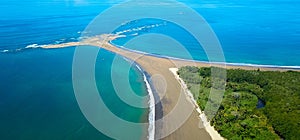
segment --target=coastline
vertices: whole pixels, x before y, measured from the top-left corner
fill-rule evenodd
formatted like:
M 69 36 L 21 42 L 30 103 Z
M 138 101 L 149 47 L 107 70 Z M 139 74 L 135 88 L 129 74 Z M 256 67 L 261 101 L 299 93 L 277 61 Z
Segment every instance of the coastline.
M 207 121 L 207 119 L 203 111 L 202 111 L 197 103 L 197 102 L 193 96 L 193 95 L 189 90 L 187 86 L 183 80 L 180 77 L 177 73 L 178 69 L 179 68 L 170 68 L 169 70 L 173 73 L 176 79 L 177 79 L 181 86 L 184 90 L 185 94 L 190 101 L 195 107 L 198 113 L 199 113 L 199 117 L 201 120 L 205 129 L 210 135 L 212 139 L 213 140 L 222 140 L 226 139 L 224 138 L 215 130 L 213 126 L 211 126 L 209 121 Z
M 210 65 L 211 66 L 222 66 L 226 65 L 227 68 L 238 69 L 252 70 L 259 69 L 267 71 L 284 71 L 291 70 L 300 71 L 300 66 L 292 66 L 280 65 L 264 64 L 260 64 L 244 63 L 226 62 L 213 62 L 207 61 L 193 60 L 181 58 L 178 58 L 164 55 L 160 55 L 156 54 L 148 53 L 141 51 L 131 49 L 115 44 L 112 41 L 114 40 L 110 40 L 109 43 L 112 45 L 117 47 L 128 51 L 137 53 L 150 56 L 167 59 L 172 59 L 172 60 L 189 62 L 198 63 L 206 66 Z
M 125 57 L 123 57 L 124 59 L 130 63 L 134 64 L 135 67 L 140 71 L 143 76 L 143 79 L 145 83 L 147 92 L 148 92 L 149 98 L 148 105 L 149 103 L 149 109 L 148 120 L 149 125 L 147 130 L 148 130 L 146 135 L 147 135 L 148 140 L 154 140 L 156 136 L 159 136 L 160 134 L 161 128 L 160 124 L 156 124 L 156 120 L 162 118 L 163 114 L 162 109 L 162 105 L 160 101 L 159 100 L 158 94 L 156 92 L 153 83 L 152 85 L 151 76 L 145 70 L 141 68 L 141 66 L 137 63 Z M 158 104 L 155 104 L 156 103 Z
M 127 51 L 133 52 L 138 54 L 151 56 L 166 59 L 172 59 L 172 60 L 185 62 L 196 63 L 200 66 L 199 64 L 206 67 L 215 66 L 225 66 L 226 64 L 226 68 L 231 69 L 255 70 L 259 69 L 265 71 L 286 71 L 290 70 L 295 71 L 300 71 L 300 66 L 295 65 L 293 66 L 283 65 L 261 64 L 244 63 L 232 62 L 213 62 L 196 60 L 192 60 L 162 55 L 153 54 L 135 50 L 130 49 L 113 43 L 112 41 L 116 39 L 126 37 L 125 35 L 105 34 L 101 34 L 103 35 L 98 35 L 84 39 L 85 40 L 74 42 L 69 42 L 58 44 L 52 44 L 42 45 L 34 44 L 28 45 L 24 48 L 21 48 L 13 50 L 1 50 L 0 52 L 5 53 L 15 52 L 18 51 L 26 49 L 35 49 L 39 48 L 48 49 L 56 49 L 68 47 L 75 47 L 87 45 L 94 46 L 102 48 L 104 48 L 99 45 L 108 45 L 113 46 L 117 48 L 123 49 Z
M 144 81 L 146 85 L 147 90 L 149 97 L 150 97 L 148 102 L 149 106 L 148 123 L 149 123 L 148 130 L 148 140 L 154 140 L 155 138 L 155 121 L 156 111 L 154 95 L 153 89 L 151 87 L 149 83 L 149 81 L 147 77 L 145 72 L 140 69 L 138 65 L 137 66 L 141 72 L 142 72 Z
M 180 99 L 181 95 L 187 95 L 182 92 L 183 88 L 172 72 L 170 72 L 169 68 L 178 68 L 184 66 L 188 66 L 209 67 L 213 66 L 220 67 L 224 67 L 225 64 L 221 63 L 216 63 L 204 62 L 206 63 L 185 60 L 168 58 L 131 50 L 123 48 L 119 48 L 111 44 L 108 42 L 115 39 L 119 36 L 111 35 L 100 35 L 102 36 L 93 37 L 90 39 L 84 40 L 81 42 L 68 43 L 56 45 L 50 45 L 41 47 L 47 49 L 52 49 L 76 46 L 81 46 L 83 47 L 87 45 L 102 48 L 125 57 L 126 58 L 135 62 L 140 66 L 143 71 L 147 72 L 150 83 L 155 90 L 161 88 L 166 88 L 165 94 L 158 90 L 156 92 L 162 105 L 163 119 L 163 124 L 158 124 L 162 127 L 154 127 L 157 129 L 162 129 L 160 136 L 154 138 L 173 139 L 213 139 L 217 137 L 217 135 L 213 134 L 214 130 L 208 126 L 199 128 L 199 125 L 205 125 L 205 122 L 201 121 L 206 117 L 202 115 L 199 116 L 199 111 L 201 114 L 201 110 L 195 108 L 194 104 L 191 104 L 190 99 Z M 246 66 L 229 65 L 224 68 L 231 69 L 235 69 L 256 70 L 258 69 L 266 71 L 287 71 L 289 70 L 300 71 L 300 69 L 287 68 L 275 67 L 268 67 Z M 184 120 L 184 123 L 179 125 L 177 130 L 173 130 L 174 122 L 178 122 L 178 116 L 185 113 L 189 113 L 189 117 Z M 153 79 L 149 78 L 155 75 L 162 75 L 166 81 L 166 85 L 160 85 L 160 79 Z M 170 114 L 175 113 L 173 117 L 165 118 Z M 186 112 L 187 108 L 192 108 L 192 112 Z M 178 105 L 179 109 L 177 108 L 175 109 Z

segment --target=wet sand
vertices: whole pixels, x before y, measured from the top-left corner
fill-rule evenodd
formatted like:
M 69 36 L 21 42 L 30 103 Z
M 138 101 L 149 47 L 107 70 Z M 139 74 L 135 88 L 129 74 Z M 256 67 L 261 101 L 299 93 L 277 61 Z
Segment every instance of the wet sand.
M 75 46 L 84 46 L 86 45 L 99 47 L 120 55 L 125 57 L 134 61 L 138 64 L 148 73 L 150 77 L 154 77 L 151 80 L 158 95 L 160 99 L 162 105 L 163 119 L 156 122 L 156 128 L 160 132 L 156 131 L 155 138 L 174 139 L 213 139 L 210 135 L 206 130 L 200 118 L 195 105 L 191 103 L 186 95 L 185 91 L 182 87 L 180 83 L 175 77 L 173 73 L 168 69 L 173 68 L 178 68 L 184 66 L 193 66 L 208 67 L 212 66 L 225 67 L 221 64 L 214 64 L 204 63 L 189 61 L 156 57 L 151 55 L 135 52 L 115 47 L 108 42 L 119 37 L 115 35 L 101 35 L 87 39 L 80 42 L 72 42 L 63 44 L 53 45 L 47 45 L 42 48 L 48 49 L 61 48 Z M 238 69 L 255 70 L 259 69 L 262 70 L 272 70 L 285 71 L 289 69 L 275 68 L 256 67 L 248 66 L 230 66 L 226 66 L 226 68 Z

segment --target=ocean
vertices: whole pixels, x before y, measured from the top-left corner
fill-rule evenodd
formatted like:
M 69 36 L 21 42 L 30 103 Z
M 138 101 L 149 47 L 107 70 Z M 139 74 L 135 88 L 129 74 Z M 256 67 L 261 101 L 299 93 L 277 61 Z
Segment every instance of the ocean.
M 0 2 L 0 91 L 0 139 L 39 139 L 43 140 L 50 139 L 110 139 L 109 137 L 101 133 L 88 122 L 79 109 L 74 93 L 72 83 L 72 63 L 75 48 L 46 50 L 38 48 L 34 49 L 28 47 L 37 47 L 44 44 L 55 44 L 79 40 L 86 27 L 99 13 L 117 3 L 122 2 L 121 0 L 112 1 L 80 0 L 42 0 L 36 1 L 28 0 L 22 1 L 11 0 Z M 205 18 L 218 37 L 222 46 L 226 62 L 248 65 L 292 66 L 300 67 L 300 11 L 298 7 L 300 0 L 266 0 L 262 1 L 246 0 L 242 1 L 236 0 L 227 1 L 215 0 L 204 1 L 194 0 L 180 0 L 195 10 Z M 142 19 L 122 26 L 114 31 L 128 36 L 113 41 L 114 44 L 136 50 L 161 55 L 186 59 L 193 59 L 201 61 L 208 61 L 206 54 L 198 43 L 184 30 L 169 22 L 153 19 Z M 96 64 L 96 76 L 97 86 L 106 104 L 114 114 L 130 122 L 149 122 L 149 108 L 137 108 L 126 104 L 117 97 L 111 81 L 111 64 L 116 55 L 102 49 Z M 116 72 L 121 78 L 129 76 L 131 88 L 135 92 L 123 91 L 127 94 L 136 94 L 143 97 L 148 94 L 143 74 L 136 66 L 131 67 L 129 75 L 124 75 L 125 71 L 123 67 L 132 65 L 124 59 Z M 174 43 L 156 38 L 145 39 L 130 46 L 130 40 L 150 33 L 163 34 L 173 38 L 185 46 L 190 55 L 189 57 L 169 44 Z M 132 131 L 136 133 L 135 138 L 147 139 L 148 128 L 141 128 L 137 130 L 128 130 L 121 132 Z M 140 27 L 146 27 L 142 29 L 121 33 L 122 31 L 135 29 Z M 139 104 L 147 104 L 149 101 L 135 101 Z M 109 121 L 105 125 L 109 126 Z

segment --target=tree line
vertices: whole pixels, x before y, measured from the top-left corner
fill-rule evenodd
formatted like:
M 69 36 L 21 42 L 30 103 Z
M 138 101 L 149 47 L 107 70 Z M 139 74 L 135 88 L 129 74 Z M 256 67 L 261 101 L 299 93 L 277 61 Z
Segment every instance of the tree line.
M 201 109 L 204 110 L 208 102 L 213 106 L 217 104 L 216 100 L 209 98 L 210 94 L 219 94 L 216 92 L 211 92 L 211 90 L 216 90 L 225 86 L 225 92 L 220 107 L 215 115 L 208 111 L 204 114 L 214 116 L 211 123 L 222 136 L 229 139 L 278 139 L 282 138 L 290 140 L 296 140 L 300 138 L 300 73 L 292 71 L 283 72 L 275 71 L 246 70 L 238 69 L 225 69 L 214 67 L 206 68 L 202 68 L 187 66 L 179 69 L 178 73 L 180 76 L 186 83 L 196 99 Z M 266 105 L 261 108 L 256 107 L 259 99 Z M 225 77 L 222 72 L 226 72 Z

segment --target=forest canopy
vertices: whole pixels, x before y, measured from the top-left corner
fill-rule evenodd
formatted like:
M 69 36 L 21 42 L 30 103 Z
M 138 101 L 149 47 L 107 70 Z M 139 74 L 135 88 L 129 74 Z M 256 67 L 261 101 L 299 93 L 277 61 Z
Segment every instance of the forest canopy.
M 229 69 L 225 70 L 221 68 L 214 67 L 208 68 L 202 68 L 187 66 L 179 69 L 178 73 L 188 86 L 189 90 L 193 93 L 201 110 L 204 110 L 208 101 L 214 104 L 215 100 L 209 99 L 210 91 L 223 85 L 226 85 L 222 102 L 217 112 L 211 121 L 211 123 L 222 136 L 229 139 L 278 139 L 283 138 L 289 140 L 295 140 L 300 138 L 300 73 L 292 71 L 283 72 L 275 71 L 246 70 L 236 69 Z M 226 71 L 226 77 L 212 77 L 211 72 L 212 70 Z M 211 115 L 210 112 L 203 112 L 207 115 Z M 212 83 L 212 78 L 218 78 L 213 80 L 218 82 L 213 82 Z

